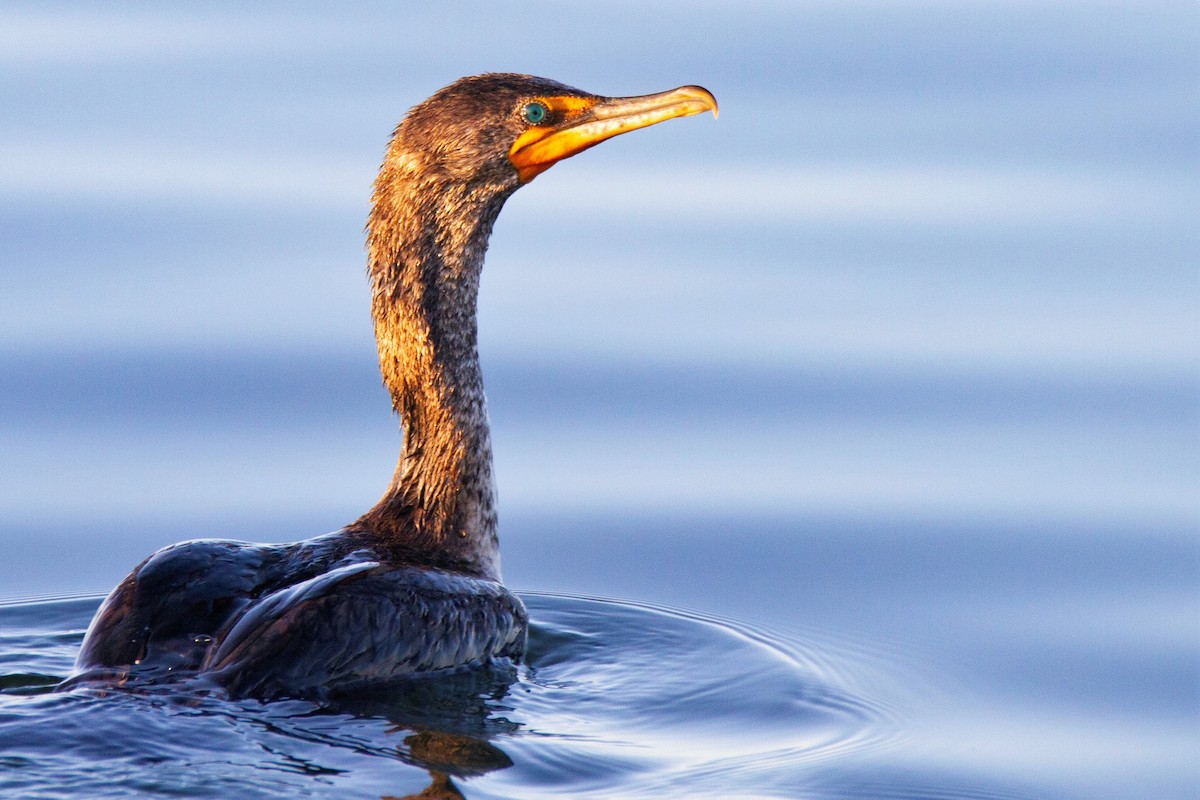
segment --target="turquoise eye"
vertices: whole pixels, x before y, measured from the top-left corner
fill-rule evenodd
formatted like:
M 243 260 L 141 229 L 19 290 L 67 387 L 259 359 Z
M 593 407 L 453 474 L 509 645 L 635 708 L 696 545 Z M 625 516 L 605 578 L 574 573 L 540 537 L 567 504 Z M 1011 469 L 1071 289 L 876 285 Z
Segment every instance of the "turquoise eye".
M 537 102 L 532 102 L 525 106 L 524 111 L 524 117 L 527 122 L 534 124 L 538 124 L 544 121 L 547 117 L 548 111 L 545 105 Z

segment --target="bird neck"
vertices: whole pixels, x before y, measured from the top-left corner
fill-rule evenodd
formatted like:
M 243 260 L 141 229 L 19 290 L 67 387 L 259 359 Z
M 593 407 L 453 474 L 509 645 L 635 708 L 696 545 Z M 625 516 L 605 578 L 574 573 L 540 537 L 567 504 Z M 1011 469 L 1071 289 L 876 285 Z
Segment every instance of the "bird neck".
M 403 425 L 403 448 L 391 483 L 380 502 L 353 526 L 407 557 L 499 579 L 499 564 L 492 457 L 487 411 L 477 345 L 477 299 L 480 273 L 492 226 L 511 189 L 430 180 L 410 159 L 390 153 L 376 185 L 368 228 L 369 271 L 373 290 L 372 307 L 382 375 Z

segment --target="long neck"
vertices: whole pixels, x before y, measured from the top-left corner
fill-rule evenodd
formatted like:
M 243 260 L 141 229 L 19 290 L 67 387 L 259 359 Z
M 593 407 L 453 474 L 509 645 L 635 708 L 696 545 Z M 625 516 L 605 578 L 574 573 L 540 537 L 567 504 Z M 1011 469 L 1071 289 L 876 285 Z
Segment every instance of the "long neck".
M 404 426 L 402 451 L 390 487 L 376 506 L 352 526 L 402 553 L 497 578 L 499 570 L 491 444 L 477 343 L 477 298 L 480 274 L 489 235 L 508 192 L 485 184 L 466 185 L 429 179 L 411 157 L 391 152 L 377 181 L 368 228 L 369 269 L 373 292 L 373 312 L 382 375 Z

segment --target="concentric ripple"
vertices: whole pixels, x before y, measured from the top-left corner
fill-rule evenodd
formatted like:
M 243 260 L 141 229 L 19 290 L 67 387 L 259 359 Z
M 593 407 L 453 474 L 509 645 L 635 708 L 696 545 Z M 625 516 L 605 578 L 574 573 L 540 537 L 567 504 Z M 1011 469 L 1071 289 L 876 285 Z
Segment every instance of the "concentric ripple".
M 509 703 L 526 736 L 514 737 L 507 749 L 516 762 L 534 766 L 547 796 L 612 797 L 615 783 L 632 796 L 664 796 L 686 790 L 688 796 L 743 797 L 750 785 L 758 796 L 793 797 L 808 781 L 811 766 L 880 742 L 893 727 L 883 706 L 851 691 L 843 677 L 851 668 L 829 651 L 814 649 L 814 644 L 711 615 L 612 600 L 537 594 L 524 595 L 533 619 L 528 668 Z M 512 795 L 530 796 L 529 787 L 510 784 Z M 509 775 L 499 774 L 496 781 L 509 784 Z
M 67 674 L 97 598 L 0 605 L 0 797 L 146 797 L 182 794 L 195 797 L 401 797 L 426 789 L 437 796 L 496 797 L 789 797 L 812 794 L 822 769 L 886 741 L 894 728 L 886 708 L 855 689 L 854 666 L 830 647 L 707 615 L 617 601 L 544 594 L 524 594 L 532 619 L 529 658 L 519 669 L 497 668 L 382 687 L 327 703 L 230 700 L 199 678 L 117 691 L 89 688 L 54 693 L 52 685 Z

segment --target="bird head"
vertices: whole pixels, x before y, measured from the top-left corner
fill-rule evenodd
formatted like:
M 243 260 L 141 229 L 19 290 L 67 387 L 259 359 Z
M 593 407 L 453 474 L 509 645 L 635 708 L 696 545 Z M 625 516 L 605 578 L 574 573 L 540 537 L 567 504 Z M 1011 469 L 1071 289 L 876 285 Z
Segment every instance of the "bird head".
M 392 152 L 406 159 L 417 159 L 423 172 L 470 183 L 484 182 L 511 189 L 528 182 L 555 163 L 614 136 L 673 118 L 709 111 L 717 114 L 717 102 L 710 92 L 698 86 L 686 86 L 656 94 L 634 97 L 602 97 L 546 79 L 516 74 L 487 74 L 460 79 L 412 109 L 397 130 Z

